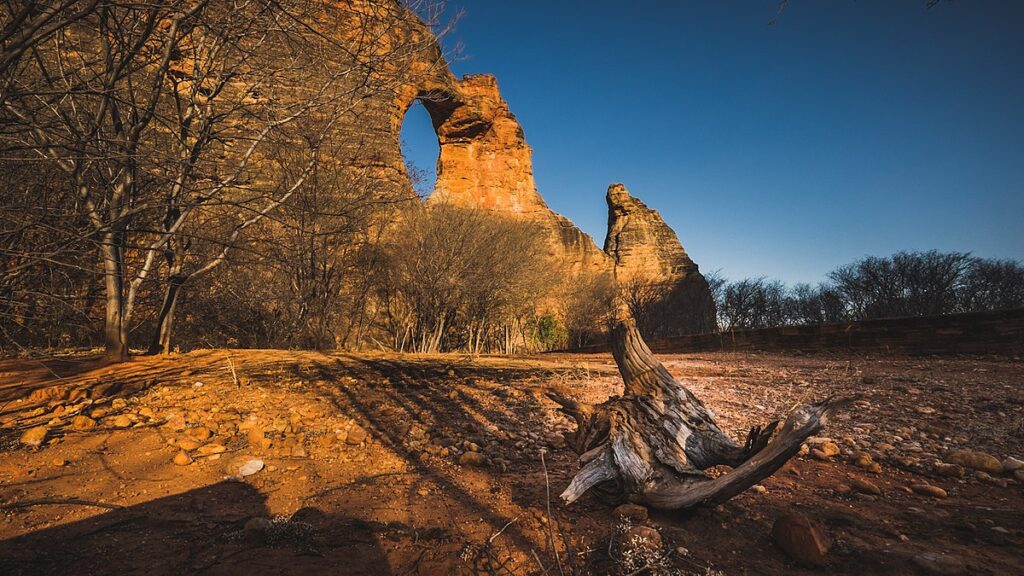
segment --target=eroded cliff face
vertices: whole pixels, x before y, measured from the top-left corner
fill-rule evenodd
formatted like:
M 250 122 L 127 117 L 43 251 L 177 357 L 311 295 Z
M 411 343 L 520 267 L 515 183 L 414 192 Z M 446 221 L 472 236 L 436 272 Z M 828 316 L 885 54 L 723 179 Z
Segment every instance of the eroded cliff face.
M 655 212 L 630 195 L 620 183 L 608 190 L 609 228 L 604 251 L 568 219 L 550 210 L 536 187 L 532 164 L 532 148 L 527 144 L 523 128 L 500 93 L 497 79 L 491 75 L 468 75 L 459 80 L 452 75 L 435 42 L 419 49 L 409 67 L 409 82 L 396 88 L 391 99 L 369 103 L 376 112 L 366 118 L 386 118 L 389 150 L 370 159 L 388 173 L 399 175 L 398 184 L 412 191 L 401 157 L 399 135 L 406 111 L 417 101 L 421 101 L 431 118 L 440 147 L 435 188 L 426 206 L 444 203 L 463 208 L 492 211 L 537 223 L 562 274 L 569 279 L 582 273 L 614 276 L 622 286 L 634 277 L 670 286 L 674 304 L 689 309 L 679 331 L 692 332 L 713 329 L 713 306 L 706 282 L 670 227 Z M 394 32 L 403 41 L 422 43 L 423 38 L 431 39 L 428 27 L 412 25 L 407 29 Z
M 421 99 L 431 118 L 438 137 L 440 149 L 435 189 L 428 200 L 428 205 L 443 203 L 470 209 L 494 211 L 537 224 L 545 235 L 551 254 L 568 276 L 585 272 L 610 273 L 610 263 L 605 253 L 598 249 L 594 241 L 566 218 L 553 212 L 546 204 L 536 188 L 532 165 L 532 150 L 526 142 L 522 127 L 500 94 L 497 81 L 492 75 L 468 75 L 459 80 L 454 80 L 448 93 L 434 89 Z
M 698 267 L 686 253 L 676 234 L 664 221 L 658 212 L 649 208 L 640 200 L 632 196 L 622 183 L 609 186 L 606 197 L 608 208 L 608 227 L 604 250 L 613 261 L 613 269 L 616 281 L 622 290 L 634 290 L 643 285 L 661 287 L 661 301 L 652 304 L 667 321 L 659 323 L 673 326 L 665 335 L 676 333 L 695 333 L 715 331 L 715 307 L 709 287 Z

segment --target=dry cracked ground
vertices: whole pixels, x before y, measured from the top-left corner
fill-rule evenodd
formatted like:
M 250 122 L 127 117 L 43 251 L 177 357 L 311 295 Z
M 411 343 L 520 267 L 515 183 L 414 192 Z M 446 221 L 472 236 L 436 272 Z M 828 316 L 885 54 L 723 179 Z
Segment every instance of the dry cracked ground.
M 526 358 L 325 354 L 304 352 L 216 350 L 138 360 L 111 367 L 87 357 L 0 361 L 0 569 L 2 574 L 718 574 L 1024 574 L 1024 471 L 1013 472 L 1024 452 L 1024 363 L 1018 358 L 925 358 L 851 355 L 701 354 L 660 356 L 672 373 L 690 386 L 737 439 L 751 426 L 782 417 L 798 403 L 853 391 L 864 394 L 795 459 L 771 478 L 724 505 L 685 513 L 629 510 L 630 521 L 597 494 L 566 507 L 556 497 L 576 471 L 576 457 L 564 444 L 571 427 L 542 394 L 550 389 L 593 403 L 620 392 L 622 384 L 608 355 L 548 355 Z M 804 550 L 787 550 L 775 522 L 792 517 L 809 519 L 813 538 L 797 537 Z

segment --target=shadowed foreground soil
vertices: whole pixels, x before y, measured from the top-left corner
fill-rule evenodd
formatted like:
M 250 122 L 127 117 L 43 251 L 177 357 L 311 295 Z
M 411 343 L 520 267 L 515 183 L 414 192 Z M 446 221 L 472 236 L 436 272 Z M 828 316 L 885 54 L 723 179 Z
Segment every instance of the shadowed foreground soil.
M 594 403 L 622 390 L 609 355 L 552 355 L 523 359 L 330 354 L 250 350 L 197 352 L 109 366 L 85 357 L 45 362 L 6 360 L 0 367 L 0 574 L 472 574 L 608 573 L 619 569 L 610 546 L 613 504 L 591 495 L 567 508 L 556 497 L 576 471 L 576 457 L 563 444 L 569 425 L 542 393 L 552 389 Z M 942 569 L 972 574 L 1024 574 L 1024 493 L 1011 475 L 940 476 L 933 463 L 955 448 L 969 448 L 1002 457 L 1024 455 L 1024 363 L 1018 360 L 743 354 L 662 355 L 667 367 L 705 400 L 727 430 L 739 439 L 747 428 L 784 415 L 797 403 L 855 389 L 866 396 L 824 431 L 845 453 L 830 459 L 798 458 L 764 484 L 766 491 L 750 491 L 719 507 L 684 513 L 652 512 L 651 525 L 660 530 L 668 563 L 681 573 L 770 574 L 930 574 Z M 794 510 L 808 514 L 833 541 L 826 568 L 798 567 L 771 543 L 773 520 Z M 40 424 L 50 428 L 41 448 L 20 445 L 22 432 Z M 251 459 L 261 459 L 266 467 L 246 478 L 232 478 L 233 465 Z M 949 498 L 937 499 L 910 492 L 909 485 L 925 482 L 944 488 Z M 882 466 L 879 474 L 854 465 L 854 452 L 867 453 Z M 849 488 L 862 480 L 877 486 L 880 496 Z M 184 450 L 192 464 L 176 465 L 173 459 Z M 551 512 L 541 455 L 549 475 Z

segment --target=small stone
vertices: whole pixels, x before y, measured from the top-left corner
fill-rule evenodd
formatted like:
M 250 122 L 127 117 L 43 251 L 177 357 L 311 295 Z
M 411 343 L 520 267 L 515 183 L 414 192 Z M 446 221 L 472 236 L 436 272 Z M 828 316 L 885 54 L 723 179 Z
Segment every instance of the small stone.
M 61 458 L 53 458 L 55 459 L 51 460 L 50 464 L 55 467 L 62 467 L 66 465 L 67 465 L 67 461 L 65 459 Z
M 120 410 L 124 409 L 127 405 L 126 400 L 122 398 L 115 398 L 111 403 L 111 407 L 115 410 Z
M 812 457 L 818 460 L 825 461 L 829 461 L 830 459 L 826 453 L 816 448 L 815 449 L 811 449 L 810 453 Z
M 913 484 L 909 487 L 913 492 L 922 495 L 941 499 L 947 497 L 947 494 L 945 490 L 939 487 L 926 484 Z
M 81 414 L 74 417 L 71 422 L 72 429 L 78 431 L 84 431 L 92 429 L 97 426 L 97 422 L 93 419 L 87 416 Z
M 985 471 L 991 474 L 998 474 L 1003 472 L 1003 464 L 996 458 L 990 454 L 963 449 L 954 451 L 947 456 L 946 461 L 953 464 L 957 464 L 969 469 Z
M 762 485 L 758 484 L 751 487 L 752 491 L 756 493 L 757 494 L 766 494 L 768 491 L 766 487 Z
M 961 559 L 941 553 L 933 552 L 924 552 L 913 557 L 912 562 L 918 567 L 928 573 L 943 576 L 955 576 L 960 574 L 964 574 L 967 570 L 967 566 Z
M 954 478 L 960 478 L 964 477 L 965 473 L 964 467 L 958 464 L 952 464 L 941 462 L 936 462 L 934 465 L 935 472 L 942 476 Z
M 366 441 L 368 434 L 365 429 L 357 425 L 353 425 L 348 431 L 345 442 L 351 445 L 358 445 Z
M 1002 461 L 1003 470 L 1008 473 L 1011 473 L 1024 468 L 1024 461 L 1018 459 L 1013 457 L 1008 457 Z
M 820 445 L 819 449 L 824 455 L 829 458 L 840 455 L 841 451 L 838 445 L 834 442 L 830 441 L 826 441 Z
M 220 444 L 212 443 L 213 444 L 208 444 L 198 448 L 198 453 L 202 455 L 207 455 L 220 454 L 226 452 L 226 447 Z
M 199 443 L 193 440 L 187 439 L 182 439 L 176 444 L 180 449 L 186 451 L 191 451 L 197 449 L 200 445 Z
M 976 479 L 986 483 L 1005 488 L 1008 484 L 1006 479 L 1002 478 L 994 477 L 986 472 L 982 471 L 977 471 L 973 474 Z
M 209 428 L 203 427 L 198 427 L 187 430 L 188 437 L 200 442 L 204 442 L 212 437 L 212 432 Z
M 646 548 L 652 550 L 660 550 L 662 543 L 662 539 L 660 533 L 654 528 L 647 526 L 634 526 L 627 531 L 623 537 L 623 545 L 633 548 Z
M 864 494 L 877 495 L 875 496 L 881 495 L 882 491 L 877 485 L 867 480 L 856 477 L 851 477 L 850 482 L 851 486 L 856 490 Z
M 252 544 L 260 545 L 266 542 L 269 532 L 273 527 L 273 523 L 270 519 L 259 517 L 255 517 L 247 521 L 243 528 L 243 536 L 245 540 Z
M 33 448 L 37 448 L 41 446 L 46 439 L 49 429 L 45 426 L 36 426 L 25 431 L 20 438 L 20 443 Z
M 228 461 L 225 469 L 227 474 L 234 477 L 244 477 L 252 475 L 258 472 L 264 468 L 264 461 L 249 456 L 237 456 Z
M 320 445 L 324 447 L 331 447 L 337 440 L 337 436 L 330 434 L 321 435 L 317 440 Z
M 801 444 L 801 445 L 798 452 L 798 456 L 807 456 L 810 450 L 809 446 L 806 444 Z
M 486 462 L 484 455 L 478 452 L 466 452 L 459 458 L 459 465 L 479 467 L 485 466 Z
M 630 503 L 626 503 L 619 506 L 614 509 L 613 513 L 616 518 L 627 519 L 635 523 L 642 523 L 648 519 L 648 511 L 646 507 L 639 505 Z
M 1014 471 L 1014 478 L 1019 482 L 1024 483 L 1024 469 L 1019 469 Z
M 182 466 L 186 466 L 192 463 L 192 458 L 184 451 L 179 451 L 177 455 L 174 457 L 173 462 L 175 465 Z
M 132 426 L 132 419 L 127 415 L 123 414 L 115 417 L 112 422 L 112 425 L 117 428 L 126 428 Z
M 823 533 L 814 525 L 808 517 L 800 514 L 790 514 L 778 518 L 773 525 L 772 532 L 773 541 L 791 558 L 801 564 L 818 567 L 825 565 L 830 543 Z

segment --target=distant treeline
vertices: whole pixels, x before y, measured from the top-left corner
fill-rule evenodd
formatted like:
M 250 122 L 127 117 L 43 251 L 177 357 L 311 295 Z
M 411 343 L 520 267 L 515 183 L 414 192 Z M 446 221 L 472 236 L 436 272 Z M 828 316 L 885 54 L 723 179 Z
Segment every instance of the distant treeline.
M 824 282 L 817 285 L 802 283 L 791 286 L 764 277 L 730 281 L 717 272 L 705 274 L 716 302 L 720 330 L 751 329 L 790 325 L 804 325 L 888 318 L 938 315 L 962 312 L 1007 309 L 1024 307 L 1024 266 L 1020 261 L 979 258 L 966 253 L 931 251 L 921 252 L 900 252 L 888 257 L 867 257 L 833 270 Z

